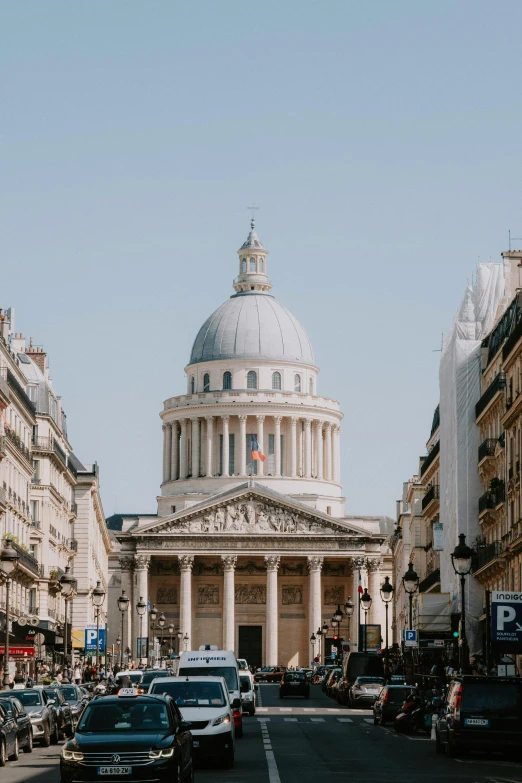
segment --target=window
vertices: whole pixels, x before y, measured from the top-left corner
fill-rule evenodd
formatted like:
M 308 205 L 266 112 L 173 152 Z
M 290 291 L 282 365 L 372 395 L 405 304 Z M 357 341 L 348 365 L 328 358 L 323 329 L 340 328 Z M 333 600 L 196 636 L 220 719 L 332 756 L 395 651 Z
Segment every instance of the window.
M 277 390 L 281 390 L 281 374 L 278 372 L 274 372 L 272 376 L 272 389 Z
M 176 506 L 174 505 L 172 506 L 171 507 L 171 513 L 175 513 L 176 511 Z
M 294 378 L 294 391 L 297 392 L 301 392 L 301 376 L 297 373 Z
M 31 509 L 31 516 L 33 521 L 35 522 L 39 522 L 39 501 L 37 500 L 32 500 L 30 501 Z
M 38 387 L 36 386 L 29 386 L 27 389 L 29 398 L 33 403 L 37 403 L 38 391 Z
M 255 258 L 251 258 L 250 261 L 250 271 L 251 273 L 255 273 L 256 271 L 256 262 Z
M 33 460 L 33 467 L 34 473 L 32 478 L 32 482 L 35 483 L 39 483 L 40 481 L 40 460 Z
M 257 373 L 254 371 L 249 371 L 247 375 L 247 389 L 257 389 Z
M 223 389 L 226 390 L 231 390 L 232 388 L 232 376 L 231 372 L 227 371 L 226 371 L 223 376 Z
M 312 395 L 313 395 L 313 378 L 310 378 L 309 381 L 309 394 Z
M 190 380 L 190 393 L 193 394 L 194 394 L 195 390 L 195 378 L 193 375 Z
M 210 376 L 207 372 L 204 376 L 203 381 L 203 391 L 205 392 L 209 392 L 210 388 Z
M 242 273 L 246 273 L 247 271 L 247 263 L 246 259 L 242 259 L 241 264 L 241 271 Z
M 264 264 L 263 259 L 260 259 L 259 262 L 259 272 L 262 273 L 264 272 Z

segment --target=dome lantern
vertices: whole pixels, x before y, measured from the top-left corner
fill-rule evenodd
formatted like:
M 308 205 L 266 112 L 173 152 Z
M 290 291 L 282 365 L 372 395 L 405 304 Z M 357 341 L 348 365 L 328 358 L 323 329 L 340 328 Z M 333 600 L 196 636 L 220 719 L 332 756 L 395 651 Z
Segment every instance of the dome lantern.
M 237 293 L 249 291 L 266 292 L 270 291 L 272 285 L 267 276 L 266 271 L 266 257 L 268 252 L 263 246 L 259 238 L 255 229 L 255 220 L 252 216 L 251 223 L 251 229 L 246 240 L 238 251 L 239 261 L 239 273 L 232 284 Z

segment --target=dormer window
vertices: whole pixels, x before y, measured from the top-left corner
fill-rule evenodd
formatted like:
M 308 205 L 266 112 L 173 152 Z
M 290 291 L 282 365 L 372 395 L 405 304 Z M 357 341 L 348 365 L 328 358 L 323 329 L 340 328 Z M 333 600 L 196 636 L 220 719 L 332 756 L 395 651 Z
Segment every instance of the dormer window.
M 250 261 L 250 273 L 255 273 L 256 271 L 256 262 L 255 258 L 251 258 Z

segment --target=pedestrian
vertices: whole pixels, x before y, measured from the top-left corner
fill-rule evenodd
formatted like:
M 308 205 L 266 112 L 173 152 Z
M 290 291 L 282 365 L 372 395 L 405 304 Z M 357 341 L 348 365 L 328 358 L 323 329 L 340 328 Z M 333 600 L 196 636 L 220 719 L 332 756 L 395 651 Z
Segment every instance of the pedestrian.
M 81 681 L 81 671 L 80 667 L 77 663 L 74 668 L 73 677 L 74 681 L 76 685 L 80 685 Z
M 23 673 L 18 670 L 17 670 L 14 677 L 14 683 L 17 684 L 25 684 L 25 678 L 23 674 Z

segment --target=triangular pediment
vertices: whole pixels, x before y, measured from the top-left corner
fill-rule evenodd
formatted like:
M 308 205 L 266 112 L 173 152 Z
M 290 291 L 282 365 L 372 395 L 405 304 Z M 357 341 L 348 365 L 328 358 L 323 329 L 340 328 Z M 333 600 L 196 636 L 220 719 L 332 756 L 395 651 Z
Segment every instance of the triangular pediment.
M 272 535 L 276 536 L 305 535 L 364 537 L 370 537 L 367 531 L 318 511 L 288 497 L 253 483 L 244 485 L 212 497 L 201 503 L 150 523 L 132 532 L 133 537 L 155 534 L 174 536 L 179 535 L 203 536 L 216 535 L 234 536 L 239 535 Z

